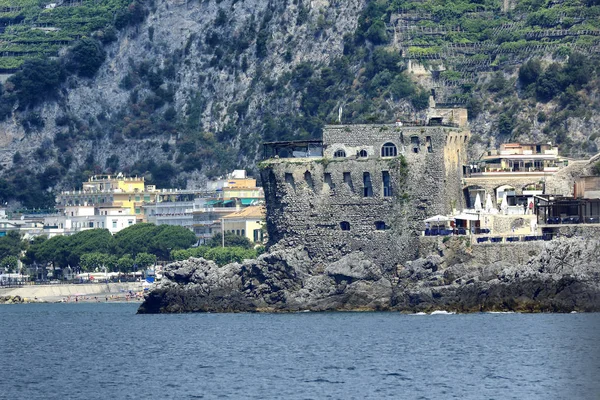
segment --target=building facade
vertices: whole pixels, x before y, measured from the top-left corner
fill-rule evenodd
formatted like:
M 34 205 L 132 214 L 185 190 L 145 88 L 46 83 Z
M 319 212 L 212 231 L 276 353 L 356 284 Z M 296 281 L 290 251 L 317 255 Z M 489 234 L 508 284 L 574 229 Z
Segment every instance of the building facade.
M 464 206 L 461 189 L 462 165 L 466 163 L 466 148 L 470 135 L 468 128 L 436 121 L 434 125 L 380 125 L 326 126 L 323 133 L 322 156 L 309 156 L 308 146 L 317 147 L 314 143 L 307 143 L 307 150 L 303 156 L 302 146 L 296 146 L 290 158 L 283 158 L 278 143 L 266 144 L 265 154 L 279 154 L 279 158 L 271 158 L 261 163 L 267 208 L 266 218 L 269 241 L 287 246 L 303 245 L 314 260 L 326 262 L 333 261 L 350 252 L 360 252 L 379 264 L 391 268 L 400 260 L 414 258 L 418 250 L 418 238 L 423 220 L 430 215 L 447 213 L 456 208 Z M 292 148 L 291 142 L 282 142 L 281 147 Z
M 107 229 L 113 234 L 136 223 L 136 216 L 131 214 L 130 208 L 114 207 L 107 206 L 101 207 L 89 206 L 69 206 L 65 207 L 61 215 L 51 216 L 44 218 L 44 228 L 43 233 L 49 237 L 60 235 L 70 235 L 84 230 L 93 229 Z

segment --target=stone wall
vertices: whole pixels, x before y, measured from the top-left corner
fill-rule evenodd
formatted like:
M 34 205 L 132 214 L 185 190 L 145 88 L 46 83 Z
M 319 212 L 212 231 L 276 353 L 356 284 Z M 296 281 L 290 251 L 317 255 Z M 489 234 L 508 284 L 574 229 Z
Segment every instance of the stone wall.
M 303 245 L 315 262 L 332 262 L 351 252 L 362 252 L 366 258 L 390 269 L 400 261 L 417 258 L 419 235 L 423 228 L 423 220 L 432 215 L 448 213 L 454 207 L 461 207 L 463 202 L 460 183 L 468 132 L 442 127 L 397 128 L 392 126 L 363 126 L 326 128 L 323 142 L 331 149 L 338 140 L 347 148 L 371 145 L 379 153 L 381 144 L 391 141 L 401 147 L 402 135 L 409 144 L 411 135 L 419 138 L 418 152 L 406 151 L 404 156 L 383 158 L 379 156 L 335 158 L 325 157 L 321 159 L 274 159 L 263 163 L 261 172 L 267 206 L 267 227 L 271 244 L 277 243 L 283 246 Z M 365 173 L 369 174 L 372 185 L 372 196 L 365 197 L 363 181 Z M 383 172 L 390 175 L 392 196 L 384 196 Z M 426 149 L 428 136 L 431 152 Z
M 548 242 L 540 241 L 533 242 L 498 243 L 482 244 L 474 246 L 472 252 L 473 260 L 472 264 L 483 266 L 489 265 L 498 262 L 502 262 L 517 265 L 525 265 L 531 258 L 539 255 Z
M 542 241 L 534 241 L 530 242 L 498 243 L 472 244 L 467 250 L 470 257 L 469 264 L 475 267 L 482 267 L 498 262 L 517 265 L 525 265 L 531 258 L 539 255 L 548 242 Z M 432 255 L 444 254 L 449 259 L 448 255 L 449 253 L 448 248 L 453 246 L 450 242 L 444 243 L 444 237 L 423 237 L 419 237 L 419 258 L 425 258 Z M 451 239 L 454 241 L 461 239 L 461 237 L 447 237 L 446 240 Z M 468 237 L 463 237 L 466 242 L 470 241 Z

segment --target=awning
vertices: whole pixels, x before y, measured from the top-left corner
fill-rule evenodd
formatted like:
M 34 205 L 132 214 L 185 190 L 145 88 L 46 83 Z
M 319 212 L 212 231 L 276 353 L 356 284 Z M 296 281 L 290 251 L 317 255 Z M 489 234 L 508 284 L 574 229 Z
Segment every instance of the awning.
M 242 205 L 251 205 L 256 202 L 257 202 L 258 199 L 250 198 L 244 198 L 240 199 Z
M 235 200 L 225 200 L 224 202 L 223 200 L 223 205 L 227 205 L 231 204 L 235 202 Z

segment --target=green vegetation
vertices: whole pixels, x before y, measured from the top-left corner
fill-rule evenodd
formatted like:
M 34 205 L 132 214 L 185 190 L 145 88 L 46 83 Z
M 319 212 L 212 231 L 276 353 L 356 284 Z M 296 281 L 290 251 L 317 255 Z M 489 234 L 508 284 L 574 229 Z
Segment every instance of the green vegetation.
M 222 266 L 232 262 L 236 262 L 240 263 L 245 259 L 251 259 L 256 258 L 258 252 L 254 249 L 249 249 L 241 247 L 219 247 L 199 246 L 199 247 L 183 250 L 177 250 L 172 252 L 172 258 L 175 260 L 185 260 L 191 257 L 200 258 L 215 261 L 217 265 Z
M 80 39 L 85 41 L 87 37 L 92 37 L 104 43 L 116 40 L 115 28 L 120 29 L 126 26 L 136 24 L 142 21 L 146 13 L 142 3 L 128 0 L 83 0 L 76 2 L 67 2 L 53 8 L 50 3 L 30 0 L 16 0 L 8 2 L 4 0 L 5 5 L 0 5 L 0 22 L 5 28 L 0 35 L 0 39 L 2 54 L 0 58 L 0 69 L 4 72 L 13 72 L 22 65 L 25 60 L 34 57 L 56 56 L 60 49 L 73 43 Z
M 27 265 L 34 265 L 43 266 L 50 265 L 54 268 L 63 269 L 69 267 L 78 272 L 102 270 L 129 272 L 133 270 L 142 269 L 154 264 L 159 260 L 169 260 L 171 251 L 188 248 L 197 241 L 195 235 L 187 229 L 178 226 L 156 225 L 143 223 L 134 225 L 119 232 L 113 236 L 107 229 L 94 229 L 83 231 L 71 236 L 58 236 L 47 239 L 43 237 L 36 238 L 32 243 L 22 242 L 18 234 L 10 234 L 0 240 L 0 260 L 9 256 L 19 256 L 21 250 L 27 249 L 22 261 Z M 4 247 L 6 254 L 2 253 Z
M 191 257 L 202 258 L 215 261 L 220 266 L 233 262 L 241 263 L 245 259 L 252 259 L 257 257 L 265 248 L 255 249 L 253 243 L 244 236 L 237 235 L 230 233 L 225 233 L 225 247 L 221 247 L 223 243 L 223 239 L 221 234 L 216 234 L 203 246 L 181 250 L 175 250 L 171 252 L 171 258 L 178 261 L 185 260 Z

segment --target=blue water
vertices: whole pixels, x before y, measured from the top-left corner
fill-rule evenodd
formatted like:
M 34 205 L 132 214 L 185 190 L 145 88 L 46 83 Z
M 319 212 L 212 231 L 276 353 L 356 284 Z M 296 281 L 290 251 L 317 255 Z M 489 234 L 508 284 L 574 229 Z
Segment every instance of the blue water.
M 415 316 L 390 313 L 214 314 L 160 315 L 135 315 L 136 304 L 31 304 L 0 306 L 0 399 L 193 399 L 202 398 L 265 399 L 385 399 L 600 399 L 600 314 L 484 314 Z

